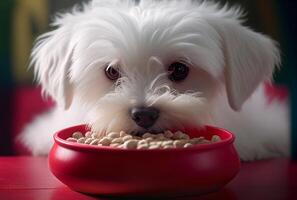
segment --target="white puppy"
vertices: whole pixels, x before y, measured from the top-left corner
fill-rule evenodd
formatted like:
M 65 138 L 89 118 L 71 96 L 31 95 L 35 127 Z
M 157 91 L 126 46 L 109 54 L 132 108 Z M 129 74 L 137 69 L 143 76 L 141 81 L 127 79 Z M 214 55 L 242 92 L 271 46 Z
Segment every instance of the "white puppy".
M 58 16 L 53 24 L 56 29 L 41 36 L 32 53 L 32 63 L 38 80 L 42 86 L 45 94 L 49 95 L 57 102 L 57 106 L 49 112 L 37 117 L 32 123 L 27 126 L 21 135 L 21 139 L 34 155 L 47 154 L 53 142 L 52 135 L 58 130 L 77 124 L 88 123 L 94 131 L 106 132 L 124 130 L 135 134 L 147 131 L 155 132 L 174 128 L 183 129 L 186 125 L 201 127 L 206 124 L 222 127 L 231 131 L 237 136 L 236 146 L 242 160 L 252 160 L 280 156 L 289 154 L 289 125 L 287 105 L 275 102 L 268 105 L 263 88 L 263 81 L 270 79 L 276 66 L 280 63 L 279 51 L 274 41 L 263 35 L 243 26 L 242 11 L 238 8 L 225 6 L 221 7 L 217 4 L 205 1 L 172 1 L 166 0 L 160 1 L 144 0 L 137 2 L 130 0 L 94 0 L 80 8 L 76 8 L 71 12 Z

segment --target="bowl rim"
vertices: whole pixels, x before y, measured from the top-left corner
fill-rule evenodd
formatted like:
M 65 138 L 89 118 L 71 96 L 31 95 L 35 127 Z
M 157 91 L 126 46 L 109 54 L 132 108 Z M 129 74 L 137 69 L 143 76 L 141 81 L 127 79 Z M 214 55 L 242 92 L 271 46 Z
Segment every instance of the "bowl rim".
M 203 126 L 207 129 L 209 129 L 216 130 L 222 132 L 227 133 L 229 137 L 225 139 L 218 141 L 214 143 L 207 143 L 191 146 L 193 147 L 183 148 L 159 149 L 127 149 L 117 148 L 106 146 L 99 146 L 76 143 L 62 139 L 59 135 L 66 131 L 70 129 L 74 129 L 85 128 L 88 126 L 86 124 L 83 124 L 79 125 L 73 126 L 57 131 L 53 136 L 55 144 L 64 147 L 68 149 L 71 149 L 79 151 L 85 151 L 106 152 L 151 152 L 155 153 L 166 152 L 175 152 L 194 151 L 201 150 L 201 151 L 214 149 L 221 148 L 233 143 L 235 140 L 235 135 L 229 131 L 225 129 L 209 125 Z

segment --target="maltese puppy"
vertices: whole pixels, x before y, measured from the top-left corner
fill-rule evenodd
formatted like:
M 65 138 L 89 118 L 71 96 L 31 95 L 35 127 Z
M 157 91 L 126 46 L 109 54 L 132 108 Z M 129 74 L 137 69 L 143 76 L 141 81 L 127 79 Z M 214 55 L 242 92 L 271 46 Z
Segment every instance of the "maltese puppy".
M 273 102 L 268 104 L 263 85 L 264 81 L 270 80 L 275 68 L 280 62 L 279 51 L 275 42 L 268 37 L 242 25 L 244 13 L 237 7 L 220 6 L 215 2 L 183 0 L 144 0 L 140 1 L 126 0 L 94 0 L 80 7 L 76 7 L 71 12 L 58 15 L 53 24 L 54 30 L 44 34 L 39 38 L 32 52 L 32 64 L 37 79 L 42 86 L 44 95 L 50 95 L 58 105 L 50 111 L 39 116 L 25 128 L 20 138 L 25 145 L 35 155 L 44 155 L 48 153 L 53 142 L 52 135 L 58 130 L 78 124 L 86 123 L 95 131 L 103 133 L 123 130 L 132 134 L 141 134 L 147 131 L 155 133 L 168 129 L 183 129 L 188 126 L 202 127 L 207 124 L 224 128 L 236 134 L 236 147 L 242 160 L 254 160 L 289 155 L 289 130 L 288 109 L 286 103 Z

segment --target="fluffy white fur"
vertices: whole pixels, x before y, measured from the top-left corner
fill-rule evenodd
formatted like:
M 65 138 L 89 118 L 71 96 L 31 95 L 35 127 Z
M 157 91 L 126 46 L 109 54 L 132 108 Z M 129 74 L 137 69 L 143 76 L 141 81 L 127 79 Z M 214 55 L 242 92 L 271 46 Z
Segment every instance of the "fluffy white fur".
M 160 117 L 149 131 L 158 131 L 174 128 L 182 129 L 188 125 L 202 126 L 208 124 L 225 128 L 237 135 L 236 146 L 242 160 L 252 160 L 289 155 L 289 130 L 288 109 L 286 104 L 273 103 L 268 106 L 261 83 L 271 78 L 275 67 L 280 63 L 279 52 L 275 43 L 269 38 L 242 25 L 242 11 L 237 7 L 222 6 L 208 1 L 166 1 L 141 0 L 138 4 L 131 0 L 93 0 L 81 8 L 77 7 L 71 12 L 59 15 L 53 24 L 56 29 L 40 37 L 32 53 L 32 61 L 37 79 L 43 88 L 44 94 L 49 95 L 58 103 L 53 110 L 38 117 L 26 127 L 20 138 L 34 155 L 47 154 L 53 142 L 52 135 L 57 130 L 77 124 L 88 123 L 94 131 L 106 132 L 122 130 L 131 131 L 142 131 L 130 117 L 129 110 L 136 105 L 157 107 L 160 111 Z M 167 77 L 168 66 L 175 61 L 182 61 L 190 67 L 190 74 L 184 81 L 176 83 L 170 81 Z M 105 77 L 104 70 L 107 65 L 118 66 L 122 77 L 114 83 Z

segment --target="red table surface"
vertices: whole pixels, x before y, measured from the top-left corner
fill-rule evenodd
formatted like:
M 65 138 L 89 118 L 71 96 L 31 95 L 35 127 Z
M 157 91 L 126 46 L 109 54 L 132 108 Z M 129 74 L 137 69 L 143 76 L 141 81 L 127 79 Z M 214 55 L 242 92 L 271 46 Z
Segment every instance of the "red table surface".
M 197 197 L 170 198 L 178 200 L 199 200 L 228 199 L 235 200 L 240 199 L 259 200 L 257 199 L 282 200 L 297 199 L 297 163 L 286 159 L 274 159 L 272 160 L 259 161 L 250 163 L 243 163 L 240 171 L 236 178 L 221 190 L 215 193 L 210 194 Z M 62 200 L 69 199 L 74 200 L 111 199 L 104 197 L 97 197 L 85 195 L 71 190 L 57 180 L 49 171 L 46 157 L 37 157 L 21 156 L 19 157 L 0 157 L 0 200 Z

